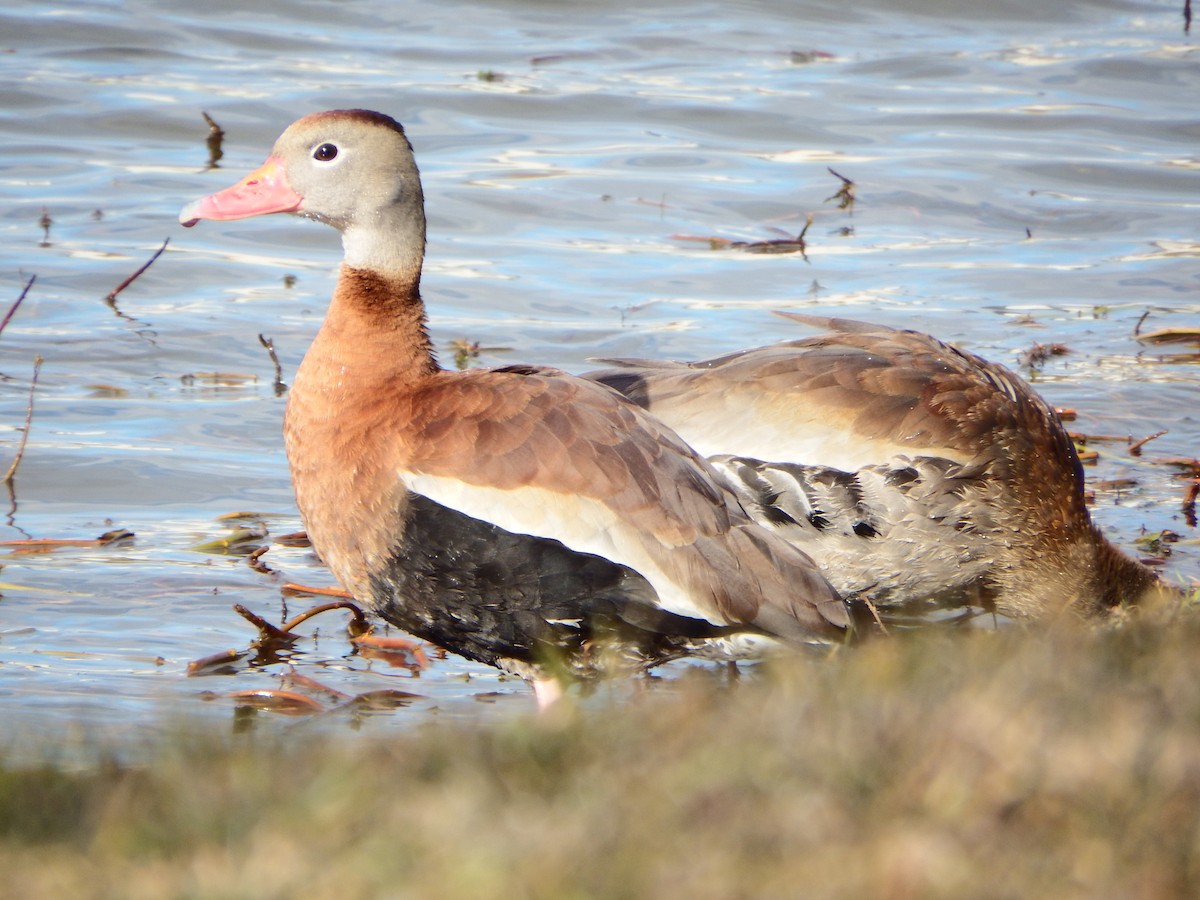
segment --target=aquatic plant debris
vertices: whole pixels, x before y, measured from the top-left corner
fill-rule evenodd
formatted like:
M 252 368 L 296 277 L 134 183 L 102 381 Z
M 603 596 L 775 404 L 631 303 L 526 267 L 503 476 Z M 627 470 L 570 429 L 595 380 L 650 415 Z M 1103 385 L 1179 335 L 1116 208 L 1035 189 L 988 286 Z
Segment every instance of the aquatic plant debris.
M 115 308 L 115 302 L 117 295 L 127 288 L 134 281 L 144 273 L 163 253 L 169 244 L 170 237 L 164 239 L 162 244 L 149 260 L 112 290 L 105 298 L 105 302 L 109 305 Z
M 466 370 L 480 354 L 481 346 L 479 341 L 469 341 L 465 339 L 455 339 L 449 343 L 454 352 L 454 359 L 456 370 Z
M 287 581 L 281 588 L 282 594 L 294 596 L 310 595 L 319 596 L 334 596 L 350 600 L 351 594 L 344 589 L 335 587 L 324 587 L 303 585 Z
M 1129 451 L 1132 456 L 1140 456 L 1143 446 L 1153 440 L 1167 434 L 1168 430 L 1161 430 L 1135 442 L 1131 442 L 1129 446 Z
M 672 238 L 676 240 L 708 243 L 712 250 L 724 250 L 729 249 L 758 254 L 780 254 L 797 253 L 808 262 L 806 235 L 814 220 L 813 214 L 808 213 L 804 227 L 795 237 L 747 242 L 712 236 L 673 235 Z
M 348 600 L 338 600 L 311 608 L 289 620 L 282 628 L 284 632 L 292 632 L 294 628 L 316 615 L 339 609 L 346 609 L 352 613 L 352 617 L 347 629 L 353 638 L 369 633 L 372 626 L 360 607 L 356 604 Z
M 252 527 L 240 528 L 225 537 L 208 540 L 193 546 L 189 549 L 195 552 L 224 555 L 249 555 L 263 546 L 261 542 L 269 536 L 269 532 L 264 524 L 260 523 Z
M 825 202 L 832 200 L 838 200 L 838 209 L 852 211 L 856 199 L 854 191 L 855 183 L 850 179 L 842 175 L 828 166 L 826 170 L 841 181 L 842 185 L 838 191 L 826 199 Z
M 267 546 L 262 546 L 247 556 L 247 562 L 250 567 L 261 574 L 270 575 L 276 572 L 266 563 L 260 559 L 271 549 Z
M 246 705 L 269 711 L 294 715 L 326 712 L 326 707 L 313 698 L 296 692 L 276 689 L 253 689 L 231 693 L 229 696 L 241 705 Z
M 206 168 L 212 169 L 219 168 L 219 162 L 223 157 L 222 143 L 225 135 L 224 131 L 206 111 L 202 111 L 201 114 L 205 122 L 209 127 L 209 132 L 206 138 L 206 145 L 209 156 Z
M 94 539 L 55 539 L 49 538 L 0 541 L 0 548 L 9 548 L 14 553 L 44 553 L 60 549 L 75 548 L 95 548 L 122 545 L 135 539 L 134 532 L 123 529 L 114 529 Z
M 221 666 L 227 666 L 242 659 L 247 655 L 247 651 L 229 649 L 193 661 L 188 664 L 185 671 L 188 676 L 193 676 L 203 674 L 212 674 L 208 670 Z
M 1028 350 L 1019 355 L 1019 364 L 1023 367 L 1033 370 L 1053 357 L 1065 355 L 1071 352 L 1069 348 L 1065 343 L 1036 343 Z
M 287 391 L 287 386 L 282 379 L 282 368 L 274 347 L 273 339 L 265 337 L 262 333 L 258 333 L 258 338 L 259 342 L 267 351 L 270 359 L 274 366 L 274 375 L 273 388 L 277 397 L 281 396 Z
M 0 322 L 0 333 L 4 332 L 3 331 L 25 299 L 36 280 L 37 275 L 31 275 L 19 295 Z
M 1200 327 L 1188 327 L 1178 326 L 1159 329 L 1143 334 L 1135 334 L 1136 338 L 1139 342 L 1159 344 L 1166 343 L 1187 343 L 1200 345 Z
M 17 469 L 24 456 L 31 428 L 34 405 L 34 397 L 41 368 L 44 361 L 40 354 L 35 357 L 33 371 L 31 379 L 25 418 L 21 436 L 16 454 L 11 464 L 3 477 L 3 482 L 11 487 Z
M 189 387 L 195 386 L 198 381 L 214 388 L 234 388 L 258 382 L 258 378 L 256 374 L 229 372 L 218 372 L 200 371 L 185 374 L 180 376 L 180 383 Z
M 372 625 L 360 607 L 346 599 L 313 606 L 278 627 L 239 603 L 233 606 L 234 611 L 253 625 L 259 631 L 249 650 L 228 649 L 194 660 L 185 667 L 188 677 L 238 674 L 237 665 L 254 653 L 250 666 L 260 668 L 286 661 L 279 653 L 304 637 L 293 630 L 321 613 L 342 609 L 352 613 L 347 629 L 351 644 L 363 658 L 379 660 L 393 667 L 404 669 L 414 678 L 431 665 L 429 655 L 421 642 L 410 639 L 374 635 Z M 421 695 L 389 690 L 372 691 L 352 696 L 322 684 L 292 668 L 283 678 L 284 687 L 280 689 L 254 689 L 228 694 L 240 706 L 249 705 L 259 709 L 287 714 L 324 712 L 348 705 L 358 708 L 386 710 L 408 705 Z M 291 691 L 290 686 L 321 693 L 336 702 L 335 707 L 328 707 L 310 697 Z
M 290 628 L 276 626 L 250 610 L 241 604 L 236 604 L 232 607 L 236 613 L 248 621 L 259 630 L 259 641 L 291 642 L 300 639 L 302 635 L 291 633 Z
M 456 369 L 463 370 L 469 368 L 474 360 L 478 359 L 482 353 L 503 353 L 510 352 L 513 348 L 506 346 L 484 346 L 479 340 L 453 339 L 448 344 L 454 355 Z

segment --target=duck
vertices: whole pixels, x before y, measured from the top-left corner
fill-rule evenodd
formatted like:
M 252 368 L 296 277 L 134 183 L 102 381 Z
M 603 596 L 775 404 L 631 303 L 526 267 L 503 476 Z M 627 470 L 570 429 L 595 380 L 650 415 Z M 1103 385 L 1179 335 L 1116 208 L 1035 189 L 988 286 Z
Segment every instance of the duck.
M 1012 370 L 924 333 L 847 319 L 783 312 L 779 315 L 823 333 L 692 362 L 617 358 L 585 376 L 622 393 L 671 428 L 724 475 L 754 519 L 803 549 L 852 606 L 864 601 L 899 622 L 926 621 L 949 610 L 975 610 L 1027 622 L 1063 616 L 1092 620 L 1172 595 L 1153 570 L 1115 547 L 1093 523 L 1086 504 L 1083 468 L 1071 439 L 1054 408 Z
M 403 126 L 385 113 L 346 108 L 305 115 L 284 130 L 263 164 L 234 185 L 188 204 L 178 216 L 182 225 L 285 213 L 327 224 L 342 234 L 343 258 L 329 308 L 293 379 L 286 406 L 284 437 L 297 505 L 313 548 L 354 599 L 399 628 L 446 650 L 528 679 L 540 698 L 559 696 L 565 680 L 594 675 L 611 662 L 642 669 L 688 654 L 734 659 L 773 647 L 838 644 L 853 630 L 847 605 L 805 552 L 754 520 L 713 465 L 636 403 L 597 381 L 530 364 L 454 371 L 439 367 L 429 335 L 420 284 L 426 241 L 425 201 L 414 153 Z

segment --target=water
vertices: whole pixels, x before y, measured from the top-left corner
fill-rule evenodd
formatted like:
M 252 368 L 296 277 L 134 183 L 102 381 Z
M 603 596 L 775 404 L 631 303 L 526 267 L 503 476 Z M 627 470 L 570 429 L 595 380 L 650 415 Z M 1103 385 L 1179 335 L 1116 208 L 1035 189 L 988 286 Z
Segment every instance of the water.
M 193 549 L 230 531 L 217 517 L 242 510 L 262 514 L 273 536 L 298 529 L 279 432 L 283 407 L 259 333 L 272 338 L 288 381 L 321 317 L 341 248 L 331 230 L 286 218 L 177 227 L 180 206 L 249 172 L 289 121 L 313 110 L 353 106 L 379 109 L 405 121 L 423 172 L 431 229 L 424 292 L 444 361 L 454 340 L 481 343 L 480 364 L 532 361 L 583 371 L 594 356 L 707 356 L 802 333 L 768 313 L 784 307 L 922 328 L 1012 366 L 1036 342 L 1068 345 L 1034 377 L 1052 403 L 1079 409 L 1078 431 L 1122 436 L 1169 430 L 1134 459 L 1120 442 L 1103 443 L 1095 480 L 1136 479 L 1134 487 L 1098 490 L 1095 517 L 1128 549 L 1143 529 L 1180 532 L 1168 570 L 1182 579 L 1200 575 L 1195 533 L 1179 511 L 1186 484 L 1161 459 L 1197 455 L 1197 348 L 1143 346 L 1134 330 L 1199 325 L 1200 53 L 1183 30 L 1182 2 L 952 3 L 935 0 L 769 3 L 392 3 L 283 1 L 270 4 L 161 2 L 17 3 L 0 12 L 0 308 L 6 309 L 32 275 L 38 280 L 0 340 L 0 462 L 6 467 L 20 438 L 35 355 L 44 357 L 29 442 L 0 538 L 92 538 L 117 526 L 137 534 L 131 544 L 30 554 L 0 549 L 0 742 L 138 740 L 171 718 L 236 719 L 230 692 L 278 685 L 285 662 L 188 679 L 188 661 L 248 644 L 254 633 L 230 608 L 240 602 L 274 621 L 308 603 L 280 598 L 280 582 L 330 583 L 307 551 L 274 546 L 264 558 L 277 575 L 255 572 L 243 559 Z M 475 716 L 526 706 L 524 686 L 459 660 L 438 660 L 420 676 L 351 654 L 335 614 L 293 653 L 298 670 L 348 694 L 390 688 L 422 696 L 381 714 L 336 710 L 322 720 L 369 730 L 406 727 L 435 715 Z M 807 257 L 713 250 L 704 237 L 765 241 L 800 232 L 811 213 Z M 102 299 L 170 237 L 168 251 L 109 306 Z M 224 157 L 211 162 L 202 110 L 225 128 Z M 840 211 L 830 167 L 855 182 L 856 204 Z

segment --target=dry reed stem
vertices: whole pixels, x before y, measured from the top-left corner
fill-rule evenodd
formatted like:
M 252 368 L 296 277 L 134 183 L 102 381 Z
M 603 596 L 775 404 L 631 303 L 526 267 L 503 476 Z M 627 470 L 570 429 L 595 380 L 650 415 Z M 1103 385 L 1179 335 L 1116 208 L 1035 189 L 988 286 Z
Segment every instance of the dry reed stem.
M 352 612 L 353 617 L 349 628 L 352 634 L 360 635 L 369 630 L 370 624 L 362 610 L 355 604 L 347 600 L 340 600 L 313 607 L 297 615 L 281 627 L 284 632 L 290 632 L 296 627 L 311 618 L 322 613 L 338 609 L 346 609 Z
M 270 359 L 273 364 L 275 372 L 273 386 L 277 397 L 282 395 L 287 389 L 287 385 L 282 381 L 282 369 L 271 338 L 267 338 L 259 332 L 258 337 L 260 343 L 267 351 Z
M 232 609 L 260 630 L 260 640 L 274 640 L 288 642 L 298 640 L 301 636 L 289 632 L 274 625 L 251 611 L 241 604 L 235 604 Z
M 331 587 L 319 587 L 302 585 L 297 583 L 287 582 L 282 586 L 281 590 L 286 594 L 307 594 L 319 596 L 329 596 L 340 597 L 349 600 L 351 596 L 349 592 L 341 588 Z
M 1130 444 L 1129 451 L 1132 456 L 1140 456 L 1142 448 L 1145 444 L 1168 433 L 1165 429 Z
M 1 334 L 25 299 L 36 279 L 36 275 L 31 276 L 18 297 L 0 322 L 0 332 Z
M 110 305 L 114 303 L 117 295 L 125 289 L 135 280 L 143 274 L 158 258 L 165 250 L 169 243 L 169 236 L 147 262 L 131 275 L 124 280 L 105 297 L 106 302 Z
M 19 464 L 24 455 L 31 426 L 33 411 L 33 399 L 43 359 L 40 354 L 35 357 L 34 368 L 30 386 L 30 390 L 22 436 L 15 456 L 3 479 L 4 483 L 11 485 Z

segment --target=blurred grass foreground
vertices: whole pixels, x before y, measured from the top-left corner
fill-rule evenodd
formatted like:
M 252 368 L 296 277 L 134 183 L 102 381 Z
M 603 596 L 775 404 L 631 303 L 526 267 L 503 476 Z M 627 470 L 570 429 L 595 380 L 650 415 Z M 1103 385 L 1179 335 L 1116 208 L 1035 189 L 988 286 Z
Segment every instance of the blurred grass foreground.
M 738 680 L 699 670 L 659 689 L 599 695 L 544 717 L 523 713 L 488 724 L 433 722 L 385 740 L 300 728 L 274 734 L 180 733 L 143 765 L 31 766 L 0 761 L 0 897 L 499 897 L 568 898 L 601 897 L 1101 897 L 1200 897 L 1200 624 L 1190 611 L 1165 626 L 1134 622 L 1116 630 L 940 631 L 879 640 L 820 659 L 795 658 L 759 667 Z

